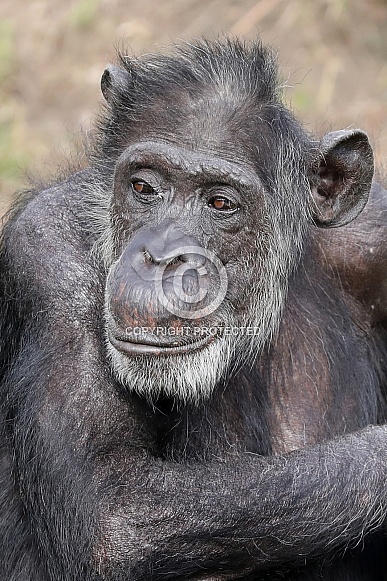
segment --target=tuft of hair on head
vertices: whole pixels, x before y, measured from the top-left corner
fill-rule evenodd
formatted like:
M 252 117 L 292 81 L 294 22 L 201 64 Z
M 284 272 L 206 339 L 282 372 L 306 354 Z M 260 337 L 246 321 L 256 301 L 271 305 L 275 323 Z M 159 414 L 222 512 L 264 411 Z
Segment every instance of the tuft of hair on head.
M 278 87 L 278 75 L 277 56 L 270 47 L 264 46 L 260 40 L 246 41 L 226 36 L 214 41 L 200 39 L 192 43 L 184 43 L 172 45 L 172 50 L 165 54 L 148 54 L 138 58 L 129 57 L 121 52 L 117 53 L 119 64 L 133 81 L 132 90 L 126 94 L 125 109 L 130 110 L 132 105 L 137 102 L 139 96 L 147 102 L 152 95 L 157 95 L 171 88 L 183 92 L 206 88 L 210 86 L 224 90 L 226 89 L 244 97 L 254 97 L 264 103 L 280 100 L 280 91 Z

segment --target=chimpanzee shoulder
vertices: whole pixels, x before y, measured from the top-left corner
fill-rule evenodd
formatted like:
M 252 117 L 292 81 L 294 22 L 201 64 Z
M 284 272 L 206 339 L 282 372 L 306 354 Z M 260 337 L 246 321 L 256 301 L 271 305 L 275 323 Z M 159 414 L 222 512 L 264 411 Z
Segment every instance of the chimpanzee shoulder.
M 91 178 L 91 170 L 85 170 L 70 176 L 65 180 L 49 187 L 25 194 L 11 212 L 5 225 L 2 238 L 1 266 L 5 283 L 10 283 L 14 274 L 18 287 L 29 291 L 24 294 L 36 293 L 35 298 L 54 301 L 59 309 L 66 295 L 72 298 L 75 304 L 77 295 L 81 295 L 78 305 L 82 303 L 87 296 L 88 280 L 88 265 L 91 265 L 91 251 L 94 241 L 92 232 L 86 225 L 83 215 L 84 205 L 84 191 Z
M 387 256 L 386 233 L 387 201 L 387 191 L 382 182 L 373 181 L 369 199 L 363 211 L 351 222 L 343 227 L 328 231 L 317 229 L 313 232 L 315 258 L 327 273 L 332 273 L 337 282 L 337 297 L 343 288 L 346 293 L 347 300 L 353 301 L 352 315 L 360 327 L 372 329 L 379 325 L 386 326 L 387 322 Z

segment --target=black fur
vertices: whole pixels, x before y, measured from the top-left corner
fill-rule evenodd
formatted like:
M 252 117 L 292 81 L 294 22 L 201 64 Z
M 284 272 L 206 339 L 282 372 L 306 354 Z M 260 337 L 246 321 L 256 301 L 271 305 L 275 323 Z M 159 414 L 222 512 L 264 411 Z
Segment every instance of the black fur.
M 128 75 L 111 70 L 104 78 L 103 91 L 110 104 L 100 124 L 90 168 L 46 189 L 28 194 L 11 214 L 3 233 L 0 261 L 1 454 L 0 459 L 0 579 L 6 581 L 153 581 L 165 579 L 377 581 L 386 575 L 386 546 L 382 531 L 386 510 L 386 427 L 379 425 L 386 421 L 386 348 L 384 318 L 372 321 L 354 283 L 347 288 L 338 264 L 327 259 L 332 231 L 321 233 L 312 223 L 303 194 L 293 189 L 289 200 L 280 199 L 276 156 L 282 143 L 292 147 L 289 180 L 294 186 L 310 179 L 318 148 L 279 101 L 275 67 L 269 52 L 258 43 L 251 47 L 232 41 L 181 48 L 169 57 L 150 57 L 144 61 L 120 60 Z M 204 127 L 220 115 L 235 139 L 224 144 L 227 162 L 236 150 L 236 140 L 256 163 L 257 178 L 269 194 L 267 212 L 283 211 L 289 222 L 289 235 L 300 236 L 286 270 L 290 285 L 278 333 L 257 355 L 253 365 L 232 362 L 208 399 L 192 403 L 165 396 L 146 399 L 119 382 L 105 351 L 104 294 L 107 265 L 98 252 L 108 228 L 120 238 L 113 252 L 129 242 L 118 216 L 109 209 L 116 162 L 126 147 L 142 138 L 143 127 L 158 132 L 160 123 L 166 141 L 177 138 L 186 145 L 183 127 L 189 98 L 197 104 Z M 377 203 L 370 203 L 366 228 L 381 228 Z M 343 227 L 345 241 L 361 237 L 364 221 L 357 227 Z M 256 215 L 256 232 L 264 239 L 267 224 Z M 383 191 L 375 187 L 374 198 L 383 204 Z M 243 311 L 242 297 L 253 290 L 241 288 L 239 309 Z M 260 116 L 252 127 L 247 120 L 259 110 Z M 236 244 L 234 236 L 227 244 L 231 255 Z M 258 126 L 261 137 L 252 134 Z

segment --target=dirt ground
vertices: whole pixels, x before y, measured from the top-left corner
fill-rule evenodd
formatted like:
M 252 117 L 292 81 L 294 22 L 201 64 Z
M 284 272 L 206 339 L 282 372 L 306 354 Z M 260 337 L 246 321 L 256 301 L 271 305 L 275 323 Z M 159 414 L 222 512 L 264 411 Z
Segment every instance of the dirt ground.
M 0 0 L 0 211 L 6 207 L 14 191 L 26 183 L 25 170 L 44 177 L 52 175 L 70 153 L 75 151 L 82 132 L 89 131 L 100 100 L 99 80 L 106 63 L 113 60 L 116 46 L 128 46 L 136 54 L 166 50 L 169 43 L 181 39 L 188 40 L 199 36 L 214 37 L 225 31 L 251 39 L 258 34 L 278 50 L 288 100 L 310 130 L 320 133 L 333 128 L 357 126 L 368 131 L 374 143 L 378 160 L 387 160 L 387 0 L 241 0 Z

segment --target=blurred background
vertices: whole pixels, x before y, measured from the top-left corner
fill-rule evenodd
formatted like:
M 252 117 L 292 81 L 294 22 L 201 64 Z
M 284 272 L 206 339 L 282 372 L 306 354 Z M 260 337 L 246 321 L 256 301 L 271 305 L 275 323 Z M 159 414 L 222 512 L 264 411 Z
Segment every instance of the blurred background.
M 135 54 L 165 50 L 171 42 L 201 36 L 212 38 L 223 32 L 231 32 L 250 39 L 259 34 L 278 51 L 284 80 L 287 86 L 286 99 L 311 131 L 320 134 L 328 130 L 351 126 L 361 127 L 370 134 L 380 163 L 387 158 L 387 0 L 49 0 L 0 0 L 0 214 L 7 207 L 14 191 L 26 184 L 26 171 L 43 179 L 52 176 L 69 155 L 79 150 L 82 134 L 89 132 L 101 99 L 99 83 L 105 64 L 115 60 L 115 47 L 125 45 Z

